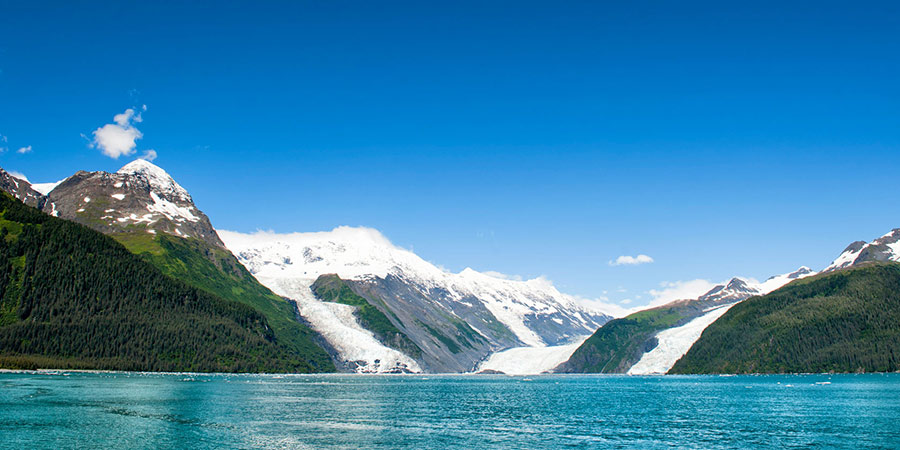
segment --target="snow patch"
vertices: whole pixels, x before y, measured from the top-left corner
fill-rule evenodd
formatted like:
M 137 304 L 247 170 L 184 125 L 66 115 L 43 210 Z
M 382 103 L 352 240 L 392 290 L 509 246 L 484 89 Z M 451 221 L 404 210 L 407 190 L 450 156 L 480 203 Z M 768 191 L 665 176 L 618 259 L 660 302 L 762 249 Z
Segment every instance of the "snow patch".
M 822 272 L 827 272 L 844 268 L 852 265 L 859 255 L 869 244 L 865 244 L 855 251 L 851 250 L 845 251 L 826 268 Z
M 122 200 L 125 198 L 125 194 L 121 194 L 112 194 L 111 197 L 118 200 Z
M 810 268 L 803 266 L 796 271 L 791 273 L 774 276 L 754 287 L 760 291 L 761 295 L 767 294 L 795 280 L 805 278 L 816 274 L 817 272 L 811 270 Z
M 183 207 L 158 196 L 155 192 L 151 191 L 150 196 L 154 203 L 147 205 L 147 210 L 152 212 L 161 214 L 165 216 L 170 220 L 175 221 L 182 222 L 186 220 L 193 222 L 197 222 L 201 219 L 192 213 L 193 207 Z

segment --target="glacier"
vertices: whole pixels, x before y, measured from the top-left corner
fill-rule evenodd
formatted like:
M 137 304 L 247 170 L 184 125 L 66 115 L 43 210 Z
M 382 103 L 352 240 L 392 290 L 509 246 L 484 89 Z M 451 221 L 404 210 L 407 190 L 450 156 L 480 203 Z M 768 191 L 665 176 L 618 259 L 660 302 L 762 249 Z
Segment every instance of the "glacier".
M 559 292 L 550 281 L 543 278 L 522 281 L 489 275 L 468 268 L 458 273 L 449 272 L 423 259 L 411 251 L 395 246 L 377 230 L 363 227 L 338 227 L 330 231 L 280 234 L 271 232 L 241 233 L 224 230 L 216 230 L 224 243 L 260 282 L 280 295 L 296 300 L 319 301 L 306 297 L 313 282 L 321 275 L 334 274 L 345 280 L 376 283 L 380 280 L 390 279 L 423 294 L 431 305 L 426 307 L 447 316 L 448 320 L 466 322 L 487 343 L 490 353 L 521 347 L 541 349 L 558 346 L 593 332 L 611 316 L 595 306 L 582 304 L 580 299 Z M 511 333 L 512 341 L 492 341 L 485 323 L 465 314 L 475 307 L 485 309 Z M 301 313 L 315 327 L 333 327 L 335 318 L 322 315 L 313 318 Z M 388 347 L 369 354 L 367 361 L 385 360 Z M 418 342 L 426 352 L 434 349 L 420 338 Z M 463 371 L 470 371 L 481 357 L 473 354 L 472 365 Z M 349 361 L 351 357 L 347 348 L 341 352 L 341 358 Z M 328 340 L 337 349 L 342 344 Z M 616 307 L 610 305 L 609 311 L 617 312 Z M 344 321 L 343 326 L 354 326 Z
M 670 328 L 662 331 L 657 334 L 658 345 L 650 351 L 644 354 L 641 359 L 626 372 L 630 375 L 666 374 L 699 338 L 705 329 L 728 311 L 735 304 L 731 304 L 714 308 L 702 315 L 681 326 Z
M 532 375 L 550 372 L 569 359 L 574 352 L 589 336 L 582 336 L 572 343 L 561 345 L 541 347 L 517 347 L 492 354 L 489 358 L 478 366 L 476 372 L 485 371 L 496 371 L 511 375 Z

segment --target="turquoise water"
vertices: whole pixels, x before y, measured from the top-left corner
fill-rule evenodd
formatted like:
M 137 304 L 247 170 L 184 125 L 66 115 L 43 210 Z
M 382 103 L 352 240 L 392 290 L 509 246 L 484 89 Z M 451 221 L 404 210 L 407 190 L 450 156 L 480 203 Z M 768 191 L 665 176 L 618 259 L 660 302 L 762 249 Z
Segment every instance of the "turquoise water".
M 344 375 L 312 376 L 148 374 L 133 373 L 70 373 L 64 374 L 0 373 L 0 447 L 21 449 L 104 448 L 181 449 L 186 448 L 437 449 L 680 448 L 900 448 L 900 375 L 839 375 L 720 377 L 535 376 L 531 377 L 479 376 L 366 376 Z

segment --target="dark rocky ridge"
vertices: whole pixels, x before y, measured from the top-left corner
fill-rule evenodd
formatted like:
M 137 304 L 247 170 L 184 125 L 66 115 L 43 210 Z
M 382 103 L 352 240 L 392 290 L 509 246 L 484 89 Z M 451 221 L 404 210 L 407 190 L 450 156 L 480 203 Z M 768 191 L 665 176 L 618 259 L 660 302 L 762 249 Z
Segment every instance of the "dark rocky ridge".
M 48 195 L 49 200 L 55 207 L 59 217 L 75 221 L 107 234 L 127 232 L 164 233 L 186 238 L 196 238 L 220 249 L 224 246 L 206 215 L 195 206 L 190 195 L 160 168 L 144 160 L 137 160 L 123 167 L 118 173 L 79 171 L 56 186 Z
M 0 168 L 0 190 L 7 192 L 27 205 L 35 208 L 42 209 L 47 202 L 47 198 L 39 192 L 33 189 L 30 183 L 24 180 L 14 177 L 6 171 Z

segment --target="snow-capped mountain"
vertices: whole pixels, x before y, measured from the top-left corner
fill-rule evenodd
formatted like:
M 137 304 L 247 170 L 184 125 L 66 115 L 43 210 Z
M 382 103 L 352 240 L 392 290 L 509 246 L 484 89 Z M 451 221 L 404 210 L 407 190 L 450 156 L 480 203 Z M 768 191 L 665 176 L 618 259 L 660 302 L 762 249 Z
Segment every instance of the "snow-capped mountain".
M 697 301 L 705 303 L 729 303 L 739 301 L 761 293 L 756 283 L 751 280 L 738 277 L 734 277 L 726 283 L 718 285 L 699 297 Z
M 765 295 L 795 280 L 818 274 L 808 267 L 802 266 L 796 271 L 785 274 L 773 276 L 766 280 L 756 285 L 755 288 L 759 291 L 759 295 Z
M 129 232 L 166 233 L 178 236 L 195 238 L 217 247 L 224 247 L 209 220 L 194 204 L 190 195 L 164 170 L 144 159 L 137 159 L 114 173 L 100 171 L 94 172 L 80 171 L 58 183 L 48 183 L 41 187 L 50 188 L 47 193 L 48 203 L 44 210 L 60 217 L 78 222 L 105 233 Z
M 852 243 L 825 269 L 821 272 L 825 273 L 857 265 L 865 262 L 876 261 L 900 261 L 900 228 L 893 230 L 869 243 L 862 241 L 857 241 Z
M 705 308 L 700 315 L 693 316 L 689 322 L 661 331 L 653 337 L 658 342 L 651 350 L 643 354 L 642 358 L 628 370 L 628 374 L 666 373 L 690 348 L 699 338 L 703 330 L 726 312 L 732 306 L 738 302 L 755 295 L 765 295 L 781 287 L 794 280 L 818 274 L 807 267 L 802 267 L 796 271 L 772 277 L 761 283 L 737 278 L 732 279 L 729 283 L 718 286 L 697 299 Z M 870 261 L 900 261 L 900 229 L 895 229 L 869 243 L 862 241 L 853 242 L 827 267 L 818 273 L 826 273 L 850 267 Z
M 684 300 L 673 302 L 683 307 L 684 318 L 676 326 L 659 331 L 653 336 L 654 346 L 644 353 L 636 363 L 626 371 L 631 375 L 654 374 L 665 374 L 683 356 L 700 337 L 703 331 L 736 304 L 751 297 L 768 294 L 792 281 L 817 274 L 809 268 L 804 266 L 793 272 L 774 276 L 761 283 L 754 280 L 736 277 L 723 284 L 718 285 L 703 295 L 694 300 Z
M 516 347 L 544 347 L 570 343 L 590 334 L 609 319 L 609 315 L 582 306 L 575 298 L 561 293 L 548 281 L 541 278 L 525 281 L 496 278 L 470 269 L 457 273 L 446 272 L 409 251 L 395 246 L 375 229 L 340 227 L 329 232 L 281 234 L 262 232 L 251 234 L 218 231 L 226 245 L 260 282 L 279 294 L 303 303 L 312 301 L 310 287 L 318 277 L 327 274 L 336 274 L 350 285 L 353 290 L 384 312 L 392 322 L 424 351 L 419 362 L 424 370 L 435 372 L 460 372 L 474 370 L 479 362 L 496 352 Z M 305 316 L 315 329 L 324 330 L 338 326 L 339 317 Z M 371 364 L 382 357 L 373 354 Z

